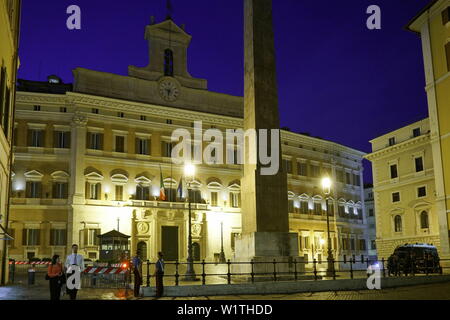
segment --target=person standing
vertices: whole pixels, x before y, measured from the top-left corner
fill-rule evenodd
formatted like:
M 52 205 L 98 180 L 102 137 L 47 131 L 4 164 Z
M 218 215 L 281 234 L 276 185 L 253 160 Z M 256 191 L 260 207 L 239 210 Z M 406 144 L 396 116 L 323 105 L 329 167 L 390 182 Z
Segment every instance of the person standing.
M 58 301 L 60 300 L 62 283 L 63 269 L 61 264 L 59 255 L 54 255 L 52 259 L 51 265 L 48 266 L 48 271 L 47 273 L 49 281 L 50 291 L 50 299 L 53 301 Z
M 164 290 L 163 282 L 164 272 L 164 266 L 163 253 L 159 251 L 158 256 L 158 261 L 156 262 L 155 269 L 156 289 L 156 296 L 157 298 L 162 297 Z
M 140 294 L 140 287 L 142 284 L 142 262 L 137 252 L 136 254 L 132 260 L 134 279 L 134 296 L 139 298 Z
M 84 259 L 82 255 L 78 254 L 78 245 L 74 244 L 72 247 L 72 254 L 67 257 L 65 265 L 67 276 L 67 285 L 68 289 L 67 290 L 70 297 L 70 300 L 76 300 L 77 295 L 79 288 L 80 287 L 77 288 L 69 289 L 69 279 L 71 275 L 75 274 L 75 272 L 80 271 L 78 272 L 83 272 L 85 268 L 84 263 Z M 69 273 L 68 270 L 72 270 Z

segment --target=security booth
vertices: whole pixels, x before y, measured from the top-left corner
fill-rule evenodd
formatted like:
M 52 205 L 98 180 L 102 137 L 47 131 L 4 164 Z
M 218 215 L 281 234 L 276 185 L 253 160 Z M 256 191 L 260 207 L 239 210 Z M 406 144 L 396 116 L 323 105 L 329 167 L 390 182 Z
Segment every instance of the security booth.
M 100 244 L 100 261 L 113 263 L 117 262 L 121 262 L 129 258 L 130 254 L 129 247 L 129 240 L 130 236 L 121 233 L 115 230 L 98 236 Z

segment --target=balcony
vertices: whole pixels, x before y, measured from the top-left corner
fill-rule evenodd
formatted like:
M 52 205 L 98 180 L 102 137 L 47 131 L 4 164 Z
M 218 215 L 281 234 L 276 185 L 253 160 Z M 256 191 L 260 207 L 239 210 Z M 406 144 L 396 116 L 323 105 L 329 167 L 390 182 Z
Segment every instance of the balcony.
M 186 209 L 186 211 L 189 207 L 189 203 L 187 202 L 168 202 L 160 201 L 138 200 L 130 200 L 127 205 L 129 206 L 136 207 L 152 208 L 171 209 Z M 194 210 L 209 210 L 209 205 L 207 204 L 192 203 L 191 205 L 191 209 Z

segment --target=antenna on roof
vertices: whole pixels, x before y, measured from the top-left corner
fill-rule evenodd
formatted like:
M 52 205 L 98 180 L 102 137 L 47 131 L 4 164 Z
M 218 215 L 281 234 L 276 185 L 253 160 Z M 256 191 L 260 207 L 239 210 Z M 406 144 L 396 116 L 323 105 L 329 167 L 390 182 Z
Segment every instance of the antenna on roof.
M 171 4 L 171 1 L 170 0 L 166 0 L 166 5 L 167 13 L 166 20 L 172 20 L 173 8 Z

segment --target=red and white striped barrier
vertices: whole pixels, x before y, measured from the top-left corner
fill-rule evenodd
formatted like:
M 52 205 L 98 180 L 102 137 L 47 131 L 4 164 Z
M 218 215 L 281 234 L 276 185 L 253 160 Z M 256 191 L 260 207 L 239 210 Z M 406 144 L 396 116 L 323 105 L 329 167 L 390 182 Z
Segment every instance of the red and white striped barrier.
M 83 272 L 83 273 L 90 274 L 123 274 L 127 273 L 127 271 L 129 270 L 120 268 L 96 267 L 87 267 Z
M 49 265 L 52 263 L 50 262 L 36 262 L 20 261 L 15 261 L 15 263 L 11 261 L 10 260 L 9 265 L 15 264 L 16 265 Z

